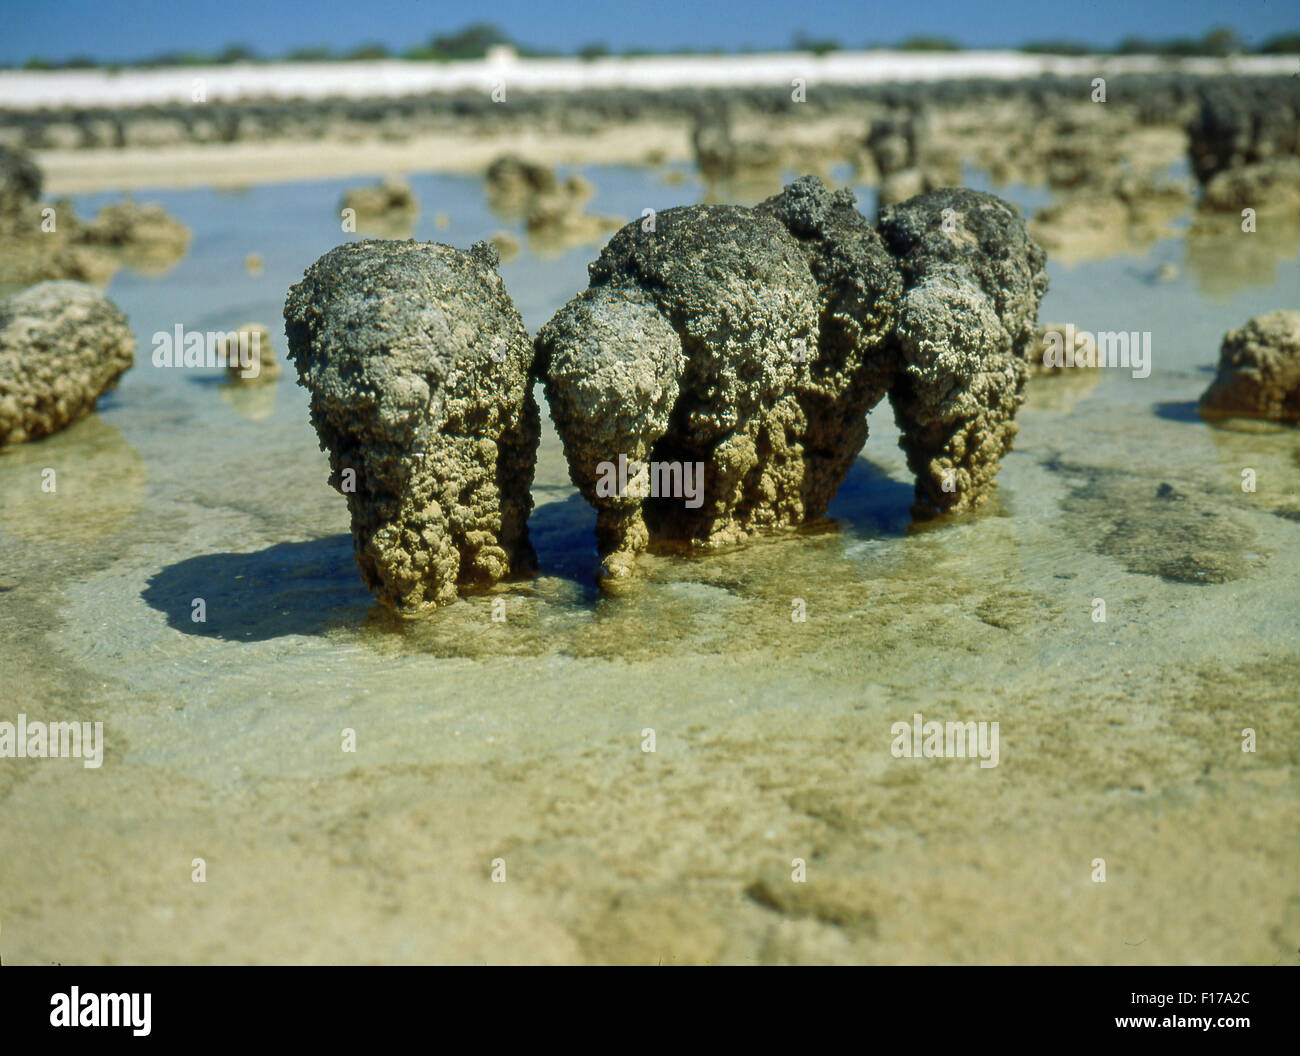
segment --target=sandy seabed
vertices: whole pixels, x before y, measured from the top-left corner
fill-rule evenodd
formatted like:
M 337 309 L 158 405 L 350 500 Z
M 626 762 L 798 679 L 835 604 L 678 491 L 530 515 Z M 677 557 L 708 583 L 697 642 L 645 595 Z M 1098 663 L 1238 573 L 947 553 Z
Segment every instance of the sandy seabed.
M 1209 429 L 1191 411 L 1224 330 L 1297 296 L 1300 268 L 1294 255 L 1211 292 L 1183 238 L 1162 239 L 1148 253 L 1053 268 L 1044 318 L 1118 330 L 1137 318 L 1157 336 L 1153 375 L 1034 380 L 992 509 L 961 521 L 909 532 L 910 481 L 888 412 L 873 414 L 871 438 L 823 527 L 701 557 L 651 556 L 633 593 L 604 598 L 594 589 L 593 515 L 571 487 L 556 434 L 545 421 L 532 524 L 541 573 L 412 623 L 376 608 L 352 566 L 347 518 L 291 376 L 259 393 L 148 365 L 149 334 L 179 322 L 202 329 L 260 317 L 276 332 L 284 291 L 337 236 L 335 208 L 350 159 L 340 144 L 303 161 L 289 145 L 235 146 L 96 156 L 94 152 L 44 153 L 52 190 L 75 194 L 125 185 L 171 187 L 163 201 L 196 232 L 192 254 L 161 279 L 121 274 L 110 289 L 140 340 L 137 364 L 94 416 L 53 437 L 0 454 L 0 644 L 6 710 L 43 720 L 104 721 L 105 765 L 7 760 L 0 770 L 0 953 L 6 963 L 537 962 L 560 963 L 1295 963 L 1300 942 L 1297 819 L 1300 447 L 1295 431 Z M 411 180 L 424 209 L 416 236 L 465 245 L 496 228 L 475 178 L 489 144 L 444 144 L 436 165 L 411 142 L 366 167 L 426 170 Z M 550 144 L 600 187 L 599 207 L 634 218 L 642 205 L 699 200 L 699 184 L 664 185 L 632 128 L 604 143 Z M 999 722 L 1000 764 L 892 757 L 891 724 L 924 718 Z M 546 261 L 527 253 L 501 271 L 532 332 L 583 283 L 592 246 Z M 45 466 L 60 471 L 57 496 L 39 491 Z M 1240 492 L 1244 465 L 1258 469 L 1259 493 Z M 243 175 L 244 193 L 216 193 L 227 173 Z M 258 278 L 239 267 L 253 249 L 266 257 Z M 1154 281 L 1162 262 L 1181 266 L 1178 280 Z M 205 598 L 207 623 L 191 621 L 193 598 Z M 1241 752 L 1245 727 L 1257 731 L 1258 751 Z M 687 144 L 658 139 L 670 163 Z M 505 599 L 506 622 L 491 620 L 493 597 Z

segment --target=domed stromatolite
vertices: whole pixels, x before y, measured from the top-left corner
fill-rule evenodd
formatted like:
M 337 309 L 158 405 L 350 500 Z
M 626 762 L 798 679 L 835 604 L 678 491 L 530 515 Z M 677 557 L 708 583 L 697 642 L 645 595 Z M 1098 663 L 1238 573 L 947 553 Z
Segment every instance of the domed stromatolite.
M 917 480 L 915 516 L 966 510 L 983 502 L 1016 432 L 1014 416 L 1021 403 L 1037 326 L 1037 308 L 1046 289 L 1045 254 L 1028 234 L 1019 212 L 993 195 L 962 189 L 941 189 L 882 210 L 881 235 L 900 263 L 906 288 L 893 341 L 901 366 L 890 393 L 903 448 Z
M 1217 376 L 1200 399 L 1199 412 L 1207 418 L 1251 417 L 1290 422 L 1300 421 L 1300 311 L 1278 310 L 1252 318 L 1245 326 L 1227 333 L 1222 342 Z
M 290 355 L 311 398 L 311 418 L 331 462 L 331 484 L 348 497 L 357 561 L 367 584 L 387 606 L 404 613 L 453 601 L 459 585 L 488 584 L 534 564 L 526 527 L 540 420 L 531 389 L 532 348 L 520 317 L 496 271 L 497 253 L 483 242 L 467 253 L 437 243 L 363 241 L 341 245 L 323 256 L 290 291 L 284 308 Z
M 134 361 L 135 340 L 125 316 L 104 294 L 80 282 L 51 280 L 29 288 L 0 301 L 0 445 L 36 439 L 59 430 L 89 413 L 102 393 L 112 388 Z

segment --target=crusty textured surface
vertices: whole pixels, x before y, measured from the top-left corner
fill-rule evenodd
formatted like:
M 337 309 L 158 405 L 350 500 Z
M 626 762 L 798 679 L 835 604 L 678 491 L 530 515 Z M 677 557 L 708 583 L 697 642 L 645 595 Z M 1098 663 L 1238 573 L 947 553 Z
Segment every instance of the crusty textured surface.
M 344 244 L 322 256 L 290 291 L 284 309 L 290 356 L 311 396 L 311 418 L 331 462 L 331 484 L 348 497 L 357 561 L 366 584 L 392 609 L 406 614 L 455 600 L 458 585 L 488 584 L 534 563 L 526 525 L 540 422 L 531 387 L 532 348 L 520 317 L 496 271 L 497 255 L 483 242 L 468 253 L 435 243 L 370 240 Z M 345 469 L 355 469 L 355 491 L 345 491 Z
M 866 415 L 888 391 L 898 364 L 889 343 L 902 295 L 902 281 L 896 264 L 870 223 L 858 211 L 851 191 L 828 192 L 816 178 L 804 177 L 756 208 L 776 216 L 801 243 L 821 295 L 820 340 L 796 378 L 797 443 L 792 446 L 803 509 L 799 519 L 822 517 L 867 437 Z
M 575 484 L 599 509 L 598 541 L 609 575 L 625 574 L 631 556 L 654 538 L 712 545 L 734 542 L 756 531 L 797 524 L 824 511 L 866 436 L 865 412 L 886 391 L 888 368 L 867 353 L 880 349 L 891 326 L 901 284 L 895 268 L 869 225 L 856 213 L 850 194 L 831 194 L 814 178 L 804 178 L 755 210 L 725 205 L 672 208 L 656 215 L 652 231 L 640 220 L 620 229 L 590 268 L 591 288 L 559 311 L 537 336 L 538 363 Z M 621 453 L 636 461 L 704 463 L 703 505 L 691 510 L 680 497 L 595 496 L 595 466 L 616 462 Z
M 584 497 L 597 509 L 597 543 L 602 554 L 644 550 L 649 538 L 642 512 L 642 496 L 631 488 L 624 494 L 597 495 L 598 464 L 625 454 L 630 461 L 647 462 L 655 445 L 667 431 L 685 366 L 681 340 L 649 296 L 637 288 L 598 286 L 588 289 L 565 305 L 538 335 L 538 371 L 546 377 L 546 391 L 552 418 L 565 445 L 572 479 Z
M 1206 417 L 1254 417 L 1282 421 L 1300 421 L 1300 311 L 1278 310 L 1252 318 L 1245 326 L 1227 333 L 1222 342 L 1217 376 L 1200 399 L 1199 410 Z
M 101 394 L 115 385 L 122 374 L 134 364 L 135 341 L 126 318 L 107 297 L 85 284 L 69 281 L 50 281 L 28 288 L 0 302 L 0 444 L 32 440 L 60 430 L 90 412 Z
M 890 394 L 908 463 L 917 478 L 914 516 L 969 510 L 986 499 L 1003 456 L 1011 447 L 1037 329 L 1037 309 L 1047 286 L 1044 251 L 1029 237 L 1019 212 L 993 195 L 964 189 L 942 189 L 882 210 L 881 235 L 900 262 L 906 289 L 893 342 L 902 365 Z

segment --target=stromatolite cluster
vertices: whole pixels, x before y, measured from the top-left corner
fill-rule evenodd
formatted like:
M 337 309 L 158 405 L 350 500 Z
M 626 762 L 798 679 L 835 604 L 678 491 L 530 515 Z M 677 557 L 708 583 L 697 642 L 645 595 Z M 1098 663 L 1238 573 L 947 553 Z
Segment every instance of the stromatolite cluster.
M 311 418 L 331 462 L 331 484 L 348 498 L 357 561 L 366 584 L 390 607 L 406 614 L 455 599 L 459 585 L 488 584 L 534 564 L 526 529 L 540 418 L 531 390 L 532 349 L 527 332 L 496 270 L 496 251 L 482 242 L 466 253 L 441 244 L 370 240 L 341 245 L 323 256 L 290 291 L 285 306 L 286 333 L 300 383 L 311 392 Z
M 670 209 L 618 232 L 590 268 L 591 287 L 566 305 L 538 334 L 538 366 L 575 483 L 598 511 L 598 541 L 607 572 L 617 577 L 652 537 L 726 544 L 759 529 L 796 524 L 823 513 L 866 435 L 865 413 L 884 393 L 888 376 L 876 356 L 891 328 L 901 286 L 894 264 L 848 193 L 831 194 L 809 177 L 757 208 L 697 206 Z M 620 456 L 648 467 L 639 484 L 614 493 L 601 485 Z M 695 466 L 702 467 L 702 494 L 695 497 L 655 485 L 690 479 Z
M 92 411 L 100 395 L 114 387 L 122 374 L 134 364 L 135 340 L 125 317 L 108 298 L 88 285 L 71 281 L 48 281 L 29 288 L 0 301 L 0 445 L 33 440 L 58 431 Z
M 7 292 L 48 280 L 76 280 L 104 287 L 122 265 L 147 274 L 161 274 L 183 257 L 190 241 L 190 230 L 156 204 L 139 205 L 129 200 L 103 206 L 93 219 L 83 220 L 68 199 L 44 203 L 39 199 L 43 174 L 27 153 L 0 146 L 0 234 L 5 240 L 0 259 L 0 288 Z
M 597 540 L 605 575 L 618 579 L 652 541 L 715 547 L 822 517 L 866 439 L 868 412 L 888 393 L 916 481 L 917 515 L 966 510 L 983 502 L 1012 439 L 1037 328 L 1037 308 L 1045 289 L 1044 256 L 1014 209 L 988 194 L 959 190 L 934 191 L 885 210 L 880 234 L 858 211 L 851 191 L 830 192 L 814 177 L 804 177 L 754 208 L 702 205 L 669 209 L 624 226 L 589 267 L 590 283 L 542 328 L 532 346 L 497 274 L 495 251 L 481 242 L 468 254 L 435 243 L 363 242 L 341 246 L 322 257 L 290 292 L 285 313 L 290 348 L 338 488 L 349 497 L 358 562 L 368 583 L 391 607 L 407 612 L 454 599 L 459 585 L 491 582 L 532 562 L 525 524 L 539 428 L 530 382 L 542 379 L 574 483 L 597 511 Z
M 814 177 L 805 177 L 754 209 L 725 206 L 683 206 L 622 228 L 590 268 L 590 287 L 559 311 L 537 336 L 538 364 L 574 482 L 598 511 L 598 541 L 608 575 L 619 576 L 650 540 L 676 540 L 708 545 L 731 542 L 759 530 L 797 525 L 823 514 L 866 438 L 866 413 L 888 391 L 917 483 L 918 514 L 965 510 L 983 501 L 1012 438 L 1046 279 L 1043 252 L 1028 236 L 1018 212 L 990 195 L 957 189 L 932 192 L 885 211 L 881 240 L 845 192 L 831 193 Z M 608 488 L 609 468 L 620 458 L 648 467 L 637 487 Z M 662 485 L 697 464 L 703 467 L 702 495 L 666 494 Z
M 1187 126 L 1190 159 L 1195 173 L 1202 183 L 1207 183 L 1219 172 L 1285 156 L 1300 156 L 1300 86 L 1291 79 L 1227 78 L 1205 87 L 1201 92 L 1197 112 Z
M 1198 110 L 1187 126 L 1190 161 L 1205 190 L 1197 206 L 1202 213 L 1240 215 L 1243 209 L 1253 209 L 1259 216 L 1291 221 L 1300 207 L 1300 83 L 1294 78 L 1274 83 L 1243 77 L 1203 89 Z

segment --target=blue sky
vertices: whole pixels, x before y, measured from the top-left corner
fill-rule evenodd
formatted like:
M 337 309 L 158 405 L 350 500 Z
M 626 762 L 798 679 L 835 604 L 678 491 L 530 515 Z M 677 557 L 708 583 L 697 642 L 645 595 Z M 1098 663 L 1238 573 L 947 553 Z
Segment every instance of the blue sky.
M 342 49 L 373 40 L 400 50 L 477 20 L 496 22 L 517 41 L 566 51 L 596 40 L 618 50 L 629 47 L 774 47 L 787 45 L 795 32 L 835 39 L 847 47 L 894 41 L 913 35 L 944 35 L 970 47 L 997 47 L 1050 38 L 1068 38 L 1105 46 L 1131 35 L 1164 38 L 1201 35 L 1209 28 L 1228 23 L 1251 45 L 1280 32 L 1300 30 L 1300 7 L 1295 1 L 1255 0 L 1229 4 L 1219 0 L 1091 0 L 1055 4 L 1040 0 L 797 0 L 633 0 L 549 2 L 545 0 L 494 0 L 489 4 L 448 3 L 443 0 L 363 0 L 341 4 L 323 0 L 0 0 L 0 62 L 15 62 L 37 54 L 58 61 L 83 53 L 103 61 L 129 60 L 173 50 L 217 51 L 229 43 L 246 43 L 271 56 L 294 47 L 323 44 Z

